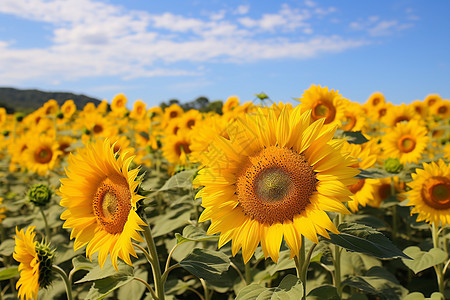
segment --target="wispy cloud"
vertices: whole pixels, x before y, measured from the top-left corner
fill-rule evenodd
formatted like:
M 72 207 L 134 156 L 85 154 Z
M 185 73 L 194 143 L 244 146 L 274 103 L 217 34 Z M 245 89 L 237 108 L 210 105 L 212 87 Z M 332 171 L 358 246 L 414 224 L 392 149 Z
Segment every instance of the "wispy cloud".
M 372 15 L 365 19 L 360 19 L 356 21 L 350 23 L 349 26 L 352 30 L 361 31 L 366 31 L 369 35 L 374 37 L 385 36 L 391 35 L 395 33 L 412 27 L 413 23 L 410 22 L 411 20 L 408 15 L 405 17 L 408 21 L 403 22 L 397 19 L 389 19 L 391 20 L 384 19 L 377 15 Z M 408 14 L 408 10 L 406 13 Z
M 41 0 L 3 0 L 0 9 L 0 13 L 7 14 L 45 24 L 50 28 L 48 47 L 20 49 L 9 41 L 0 41 L 0 81 L 4 84 L 13 84 L 33 78 L 52 83 L 55 79 L 68 81 L 98 76 L 119 76 L 124 79 L 140 77 L 169 76 L 198 76 L 204 74 L 205 70 L 182 68 L 178 63 L 205 62 L 226 62 L 243 63 L 253 61 L 284 58 L 306 59 L 323 53 L 340 52 L 365 45 L 370 42 L 365 38 L 347 38 L 337 34 L 317 34 L 312 21 L 326 14 L 333 14 L 336 9 L 332 7 L 321 7 L 309 0 L 302 6 L 295 8 L 283 3 L 278 12 L 250 17 L 251 7 L 246 5 L 216 11 L 200 17 L 180 15 L 169 12 L 154 14 L 145 11 L 129 10 L 120 6 L 94 0 L 45 1 Z M 393 27 L 402 25 L 380 22 L 371 26 L 369 33 L 375 35 L 388 31 Z

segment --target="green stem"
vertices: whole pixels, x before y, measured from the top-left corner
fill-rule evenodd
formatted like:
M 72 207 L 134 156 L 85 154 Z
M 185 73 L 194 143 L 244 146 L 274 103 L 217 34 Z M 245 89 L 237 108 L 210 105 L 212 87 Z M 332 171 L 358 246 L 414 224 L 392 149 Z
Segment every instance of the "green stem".
M 151 286 L 144 280 L 141 280 L 143 279 L 137 277 L 133 277 L 133 279 L 142 283 L 146 286 L 149 291 L 154 299 L 157 299 L 157 297 Z
M 72 286 L 70 281 L 67 275 L 64 270 L 62 270 L 59 266 L 55 265 L 52 265 L 52 270 L 57 273 L 61 276 L 65 284 L 66 288 L 67 298 L 68 300 L 72 300 L 73 299 L 72 292 Z
M 299 264 L 300 268 L 300 278 L 302 282 L 303 286 L 303 295 L 302 300 L 306 299 L 306 294 L 307 276 L 306 278 L 307 272 L 307 265 L 310 263 L 306 261 L 306 254 L 305 239 L 303 235 L 301 235 L 301 239 L 300 258 Z
M 392 234 L 392 238 L 394 242 L 397 239 L 398 225 L 397 209 L 397 205 L 394 205 L 392 209 L 393 227 Z M 394 196 L 395 198 L 396 193 L 394 179 L 394 177 L 391 177 L 391 184 L 390 182 L 391 188 L 391 196 Z
M 48 224 L 47 219 L 45 215 L 44 211 L 42 207 L 39 207 L 39 209 L 43 217 L 43 218 L 45 225 L 45 230 L 47 241 L 50 241 L 51 239 L 51 233 L 50 228 Z
M 206 300 L 210 300 L 212 294 L 210 293 L 205 281 L 202 279 L 200 279 L 200 281 L 204 290 L 204 299 Z
M 250 262 L 246 262 L 248 263 L 245 263 L 245 281 L 247 285 L 251 284 L 252 282 L 252 274 L 251 269 Z
M 162 280 L 161 270 L 156 249 L 156 246 L 151 234 L 150 227 L 146 220 L 147 226 L 144 227 L 144 236 L 146 241 L 150 256 L 153 276 L 154 280 L 155 288 L 155 292 L 159 300 L 165 300 L 164 287 L 164 283 Z
M 166 269 L 162 275 L 162 281 L 164 284 L 168 276 L 169 272 L 176 268 L 180 267 L 182 266 L 178 263 L 176 264 L 175 264 Z
M 338 245 L 334 245 L 334 266 L 335 270 L 334 272 L 335 286 L 340 299 L 342 298 L 341 277 L 341 249 Z M 335 219 L 334 222 L 335 222 L 335 226 L 338 227 L 341 221 L 341 214 L 338 214 Z
M 433 267 L 434 268 L 436 273 L 438 284 L 439 292 L 444 295 L 444 287 L 445 289 L 444 283 L 443 264 L 441 263 Z M 434 248 L 439 248 L 439 235 L 438 228 L 434 222 L 432 224 L 432 236 L 433 244 Z
M 245 285 L 248 285 L 245 278 L 244 277 L 242 273 L 236 265 L 232 262 L 230 262 L 230 266 L 237 272 L 243 283 L 244 281 Z
M 302 273 L 302 267 L 300 262 L 298 256 L 294 256 L 294 260 L 296 268 L 297 276 L 297 277 L 301 279 Z

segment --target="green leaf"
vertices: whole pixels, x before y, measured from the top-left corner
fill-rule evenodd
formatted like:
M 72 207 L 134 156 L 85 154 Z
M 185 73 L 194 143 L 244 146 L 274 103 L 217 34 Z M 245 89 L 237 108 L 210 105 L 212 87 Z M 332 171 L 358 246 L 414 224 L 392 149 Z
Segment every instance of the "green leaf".
M 343 131 L 343 133 L 342 133 L 347 142 L 351 144 L 363 144 L 369 141 L 368 140 L 364 135 L 363 135 L 361 131 Z
M 109 277 L 118 275 L 123 276 L 132 276 L 134 268 L 124 263 L 119 260 L 118 263 L 118 271 L 116 271 L 112 265 L 111 261 L 107 260 L 106 261 L 102 270 L 97 262 L 95 265 L 82 279 L 78 280 L 75 284 L 103 279 Z
M 310 292 L 307 296 L 307 300 L 340 300 L 337 290 L 334 286 L 328 285 L 322 285 L 310 291 Z
M 228 256 L 223 253 L 219 251 L 215 251 L 206 249 L 202 249 L 196 248 L 180 262 L 181 267 L 192 273 L 194 275 L 207 281 L 211 279 L 212 280 L 217 280 L 223 273 L 227 271 L 230 265 L 230 260 Z
M 343 286 L 349 286 L 360 290 L 364 292 L 364 293 L 373 294 L 380 296 L 384 299 L 389 300 L 401 299 L 407 293 L 407 289 L 400 285 L 395 277 L 389 272 L 381 267 L 373 267 L 367 272 L 365 276 L 350 276 L 345 279 L 342 283 Z
M 197 171 L 197 169 L 192 169 L 188 170 L 182 171 L 169 178 L 166 182 L 159 190 L 160 191 L 165 191 L 173 189 L 192 189 L 192 182 L 193 178 Z
M 180 244 L 189 241 L 199 241 L 216 240 L 220 237 L 219 236 L 215 236 L 207 235 L 205 231 L 200 227 L 198 227 L 191 225 L 187 225 L 183 230 L 182 236 L 178 233 L 174 233 L 177 240 L 177 243 Z
M 115 290 L 123 286 L 133 280 L 133 277 L 122 274 L 115 274 L 117 275 L 110 276 L 106 278 L 101 279 L 94 282 L 86 297 L 86 299 L 92 300 L 96 300 L 103 299 L 109 294 Z
M 96 264 L 90 261 L 89 259 L 82 255 L 81 255 L 74 257 L 72 260 L 73 268 L 74 272 L 78 271 L 79 270 L 90 270 L 94 268 L 98 265 L 98 263 Z
M 155 225 L 152 229 L 152 234 L 155 238 L 172 232 L 180 227 L 184 226 L 189 224 L 191 213 L 191 206 L 184 205 L 176 209 L 169 210 L 168 208 L 166 211 L 167 213 L 159 216 L 153 219 L 151 223 Z
M 397 174 L 391 174 L 381 169 L 377 168 L 368 168 L 366 169 L 360 169 L 361 172 L 357 175 L 355 177 L 359 179 L 379 179 L 391 177 L 399 175 Z
M 148 289 L 142 283 L 136 280 L 134 280 L 125 286 L 120 288 L 118 292 L 118 299 L 141 299 L 143 294 Z M 146 281 L 148 280 L 148 271 L 141 268 L 136 268 L 135 271 L 134 276 L 143 280 Z
M 404 253 L 411 257 L 414 260 L 408 260 L 402 259 L 403 263 L 409 268 L 416 274 L 426 269 L 444 262 L 446 260 L 447 254 L 441 249 L 437 248 L 433 248 L 428 251 L 422 251 L 418 246 L 412 246 L 404 249 Z
M 14 251 L 15 245 L 15 241 L 12 239 L 8 239 L 3 241 L 2 242 L 0 245 L 0 255 L 5 256 L 11 256 Z
M 15 277 L 19 275 L 18 267 L 16 266 L 12 267 L 6 268 L 1 268 L 0 271 L 0 281 L 10 279 Z
M 386 237 L 381 233 L 370 227 L 364 225 L 352 223 L 341 223 L 338 228 L 340 234 L 329 233 L 331 239 L 325 239 L 334 244 L 342 247 L 350 251 L 368 254 L 383 259 L 391 259 L 401 257 L 411 259 L 400 250 Z
M 240 290 L 235 300 L 273 300 L 277 299 L 294 300 L 301 299 L 303 295 L 303 285 L 300 280 L 294 275 L 289 274 L 283 278 L 278 287 L 272 288 L 266 288 L 257 284 L 251 284 Z

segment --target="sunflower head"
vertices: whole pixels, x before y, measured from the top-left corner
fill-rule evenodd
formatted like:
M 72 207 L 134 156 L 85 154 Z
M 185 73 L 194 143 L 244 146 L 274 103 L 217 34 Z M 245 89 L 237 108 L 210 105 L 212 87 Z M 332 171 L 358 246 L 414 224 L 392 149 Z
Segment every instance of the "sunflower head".
M 232 252 L 234 256 L 241 248 L 245 263 L 249 260 L 260 242 L 266 259 L 269 255 L 274 261 L 278 260 L 281 243 L 284 238 L 291 251 L 291 257 L 299 255 L 302 235 L 314 242 L 318 242 L 317 234 L 329 237 L 328 231 L 338 232 L 324 210 L 349 213 L 342 202 L 349 200 L 351 193 L 346 186 L 355 183 L 353 177 L 360 172 L 351 166 L 358 161 L 341 153 L 342 141 L 332 140 L 337 126 L 324 126 L 325 117 L 314 121 L 311 111 L 302 113 L 300 105 L 293 109 L 287 105 L 281 109 L 277 104 L 269 108 L 260 108 L 256 114 L 248 114 L 227 126 L 227 136 L 217 136 L 200 156 L 201 162 L 204 166 L 194 180 L 194 186 L 203 186 L 197 196 L 202 198 L 203 211 L 199 221 L 212 220 L 207 233 L 213 234 L 220 232 L 219 247 L 232 240 Z
M 44 206 L 49 203 L 53 194 L 52 190 L 46 185 L 42 184 L 36 184 L 29 188 L 27 194 L 29 201 L 33 203 L 36 206 L 40 207 Z
M 416 169 L 416 173 L 411 174 L 413 181 L 407 184 L 412 189 L 408 192 L 409 196 L 409 201 L 407 205 L 414 206 L 410 213 L 413 214 L 418 213 L 417 221 L 424 221 L 444 226 L 450 223 L 450 166 L 441 159 L 437 162 L 427 163 L 423 163 L 423 169 Z
M 110 254 L 113 265 L 117 270 L 117 258 L 119 257 L 128 264 L 132 265 L 130 255 L 137 257 L 131 243 L 131 239 L 142 241 L 142 237 L 137 233 L 146 225 L 136 213 L 137 202 L 144 198 L 136 193 L 140 182 L 136 180 L 139 169 L 129 170 L 133 157 L 124 152 L 114 153 L 114 146 L 106 139 L 97 141 L 83 149 L 78 150 L 76 155 L 69 154 L 67 172 L 68 178 L 62 179 L 59 193 L 62 197 L 60 205 L 66 208 L 60 218 L 65 220 L 63 228 L 72 228 L 71 238 L 75 238 L 74 249 L 76 250 L 87 244 L 86 255 L 91 257 L 95 252 L 99 252 L 98 258 L 100 266 L 103 267 L 106 257 Z
M 54 278 L 52 272 L 52 268 L 55 250 L 56 249 L 51 249 L 49 244 L 44 242 L 37 242 L 35 248 L 37 258 L 39 262 L 39 286 L 44 289 L 48 287 L 52 282 Z
M 385 160 L 383 167 L 388 173 L 396 174 L 400 173 L 403 169 L 403 165 L 400 162 L 398 158 L 389 158 Z

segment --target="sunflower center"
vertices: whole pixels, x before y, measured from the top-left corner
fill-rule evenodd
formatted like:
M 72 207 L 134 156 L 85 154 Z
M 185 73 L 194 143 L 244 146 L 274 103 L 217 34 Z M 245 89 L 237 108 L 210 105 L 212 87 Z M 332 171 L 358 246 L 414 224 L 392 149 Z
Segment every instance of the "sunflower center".
M 440 107 L 439 107 L 437 111 L 438 111 L 439 114 L 445 114 L 447 112 L 447 108 L 446 106 L 442 106 Z
M 53 155 L 52 151 L 53 150 L 48 147 L 44 146 L 42 146 L 35 151 L 34 157 L 36 162 L 43 164 L 49 163 L 51 160 Z
M 98 124 L 95 124 L 93 128 L 93 130 L 94 134 L 98 134 L 102 132 L 103 130 L 103 126 Z
M 345 117 L 345 121 L 346 123 L 343 127 L 342 129 L 345 131 L 349 131 L 353 129 L 356 124 L 356 118 L 353 114 L 349 113 L 346 113 Z
M 170 118 L 176 118 L 178 116 L 178 112 L 176 111 L 171 111 L 170 114 Z
M 391 197 L 391 185 L 389 184 L 383 184 L 379 187 L 378 191 L 378 194 L 381 200 L 382 201 L 386 200 L 390 195 Z
M 363 179 L 357 179 L 359 180 L 355 183 L 349 186 L 348 187 L 349 190 L 354 194 L 361 190 L 363 187 L 365 183 L 365 180 Z
M 111 234 L 114 234 L 122 232 L 126 222 L 127 222 L 129 213 L 131 209 L 131 194 L 128 183 L 123 177 L 117 176 L 112 176 L 106 178 L 100 183 L 94 196 L 93 207 L 94 214 L 104 230 Z
M 378 98 L 374 98 L 372 102 L 373 104 L 373 106 L 375 106 L 379 104 L 380 103 L 380 99 Z
M 405 116 L 398 116 L 394 121 L 394 125 L 400 122 L 407 121 L 411 120 L 410 119 L 409 117 Z
M 175 145 L 175 151 L 178 157 L 179 156 L 180 156 L 183 151 L 186 155 L 187 154 L 191 153 L 191 151 L 189 147 L 189 143 L 182 141 L 181 142 L 177 142 Z
M 424 184 L 421 191 L 422 199 L 430 206 L 436 209 L 441 210 L 450 208 L 450 179 L 440 176 L 436 176 L 428 179 Z
M 325 101 L 319 100 L 315 105 L 312 110 L 312 117 L 316 120 L 321 118 L 325 118 L 325 124 L 332 123 L 330 122 L 334 121 L 336 111 L 334 107 L 331 103 Z
M 63 152 L 66 153 L 70 152 L 65 150 L 70 147 L 70 143 L 64 142 L 62 143 L 61 143 L 58 149 Z
M 265 224 L 282 223 L 286 221 L 292 221 L 296 215 L 299 215 L 309 205 L 311 196 L 316 190 L 316 178 L 315 173 L 303 155 L 286 148 L 280 148 L 275 146 L 271 146 L 250 157 L 247 165 L 238 176 L 236 185 L 238 201 L 244 212 L 251 218 L 256 220 L 261 223 Z
M 416 145 L 416 142 L 411 136 L 407 135 L 405 136 L 403 136 L 399 139 L 398 144 L 399 150 L 404 153 L 408 153 L 414 150 Z
M 378 112 L 379 117 L 381 117 L 385 116 L 387 111 L 386 108 L 381 108 Z
M 195 124 L 195 120 L 192 119 L 187 122 L 187 126 L 189 129 L 193 129 L 192 128 Z

